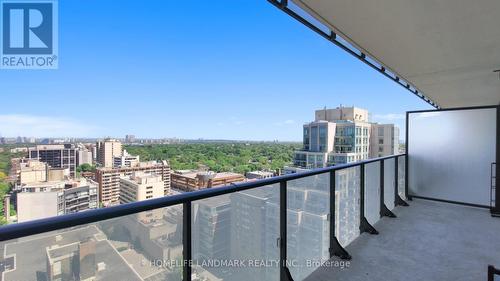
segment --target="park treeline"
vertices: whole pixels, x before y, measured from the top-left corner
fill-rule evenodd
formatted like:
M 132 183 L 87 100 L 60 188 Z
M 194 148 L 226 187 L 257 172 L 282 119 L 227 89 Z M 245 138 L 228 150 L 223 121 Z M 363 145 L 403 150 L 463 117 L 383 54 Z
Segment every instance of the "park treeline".
M 173 170 L 196 169 L 205 166 L 213 171 L 220 172 L 234 172 L 244 174 L 249 171 L 262 170 L 276 171 L 283 168 L 283 166 L 291 164 L 294 150 L 299 148 L 301 144 L 283 143 L 195 143 L 191 144 L 177 144 L 155 145 L 133 146 L 126 146 L 127 151 L 133 155 L 140 155 L 141 161 L 156 160 L 167 160 Z

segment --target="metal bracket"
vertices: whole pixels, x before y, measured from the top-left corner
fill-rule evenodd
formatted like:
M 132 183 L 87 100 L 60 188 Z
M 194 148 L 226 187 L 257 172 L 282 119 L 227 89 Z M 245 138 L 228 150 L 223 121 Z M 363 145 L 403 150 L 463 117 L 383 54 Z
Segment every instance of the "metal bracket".
M 336 237 L 333 237 L 333 242 L 332 248 L 329 249 L 330 255 L 331 257 L 336 256 L 344 260 L 351 260 L 352 258 L 350 254 L 343 248 Z
M 281 281 L 294 281 L 292 276 L 288 268 L 289 267 L 284 267 L 284 280 Z
M 403 206 L 407 207 L 410 205 L 405 201 L 398 195 L 395 197 L 395 205 L 398 206 Z
M 496 217 L 500 218 L 500 210 L 491 209 L 490 212 L 492 217 Z
M 377 235 L 380 233 L 367 221 L 366 217 L 363 216 L 362 220 L 361 218 L 359 229 L 360 229 L 360 233 L 368 232 L 370 234 Z
M 381 216 L 386 216 L 392 218 L 396 218 L 397 216 L 390 210 L 388 208 L 385 204 L 382 204 L 380 210 L 380 216 L 383 217 Z

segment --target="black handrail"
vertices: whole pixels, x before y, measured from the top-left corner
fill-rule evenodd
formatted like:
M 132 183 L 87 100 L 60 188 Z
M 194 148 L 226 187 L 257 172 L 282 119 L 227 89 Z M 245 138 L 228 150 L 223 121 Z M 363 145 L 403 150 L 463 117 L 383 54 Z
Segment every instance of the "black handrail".
M 396 158 L 406 154 L 400 154 L 366 160 L 353 163 L 339 165 L 311 170 L 293 174 L 279 176 L 250 182 L 239 183 L 228 186 L 207 189 L 143 201 L 136 202 L 104 208 L 97 209 L 71 214 L 64 215 L 8 225 L 0 227 L 0 242 L 4 241 L 47 232 L 115 218 L 147 211 L 181 204 L 227 194 L 265 186 L 280 183 L 312 176 L 350 168 L 387 159 Z
M 494 281 L 495 279 L 495 275 L 499 275 L 500 277 L 500 269 L 498 269 L 491 265 L 489 265 L 488 268 L 488 281 Z

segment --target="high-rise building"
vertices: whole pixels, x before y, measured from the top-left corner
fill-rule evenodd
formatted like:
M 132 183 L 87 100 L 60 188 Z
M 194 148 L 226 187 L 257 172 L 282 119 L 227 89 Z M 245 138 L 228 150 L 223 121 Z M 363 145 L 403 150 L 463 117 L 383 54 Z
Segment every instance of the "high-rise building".
M 125 142 L 128 143 L 134 143 L 136 139 L 135 136 L 136 135 L 126 135 L 125 138 Z
M 96 179 L 99 185 L 99 194 L 100 202 L 105 206 L 118 205 L 120 202 L 120 178 L 130 176 L 135 172 L 143 172 L 146 174 L 150 174 L 161 175 L 164 187 L 164 196 L 170 194 L 170 167 L 166 161 L 152 161 L 150 162 L 141 162 L 136 166 L 132 167 L 110 168 L 98 168 L 96 172 Z
M 393 124 L 380 124 L 374 123 L 371 130 L 372 130 L 370 142 L 370 158 L 382 157 L 399 153 L 399 128 Z
M 369 114 L 367 110 L 354 107 L 341 107 L 333 109 L 326 109 L 316 110 L 315 115 L 315 121 L 308 123 L 303 126 L 303 148 L 294 153 L 294 166 L 304 168 L 319 168 L 339 164 L 349 163 L 367 159 L 371 157 L 376 157 L 390 155 L 397 153 L 395 141 L 399 140 L 399 129 L 392 124 L 374 124 L 369 122 Z M 373 141 L 387 145 L 382 148 L 374 145 Z M 378 138 L 378 129 L 385 133 Z M 374 128 L 376 128 L 377 139 L 373 134 Z M 376 149 L 376 153 L 372 150 Z
M 74 177 L 76 172 L 77 161 L 76 157 L 77 149 L 74 144 L 53 144 L 49 145 L 39 145 L 32 147 L 28 149 L 28 157 L 31 159 L 36 159 L 42 162 L 47 163 L 50 167 L 55 168 L 68 168 L 70 173 L 70 177 Z
M 193 226 L 193 251 L 195 260 L 202 262 L 206 260 L 226 260 L 230 258 L 230 248 L 231 212 L 229 194 L 215 197 L 198 201 L 195 205 L 197 210 L 195 214 L 195 218 Z
M 97 157 L 96 161 L 101 167 L 105 167 L 109 168 L 113 167 L 114 157 L 118 157 L 122 156 L 122 145 L 120 141 L 113 139 L 105 139 L 104 141 L 100 141 L 96 143 Z

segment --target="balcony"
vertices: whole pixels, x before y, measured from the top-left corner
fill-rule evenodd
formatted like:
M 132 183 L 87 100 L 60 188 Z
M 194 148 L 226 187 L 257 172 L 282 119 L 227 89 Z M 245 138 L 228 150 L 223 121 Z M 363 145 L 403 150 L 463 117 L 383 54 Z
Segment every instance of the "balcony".
M 475 280 L 493 279 L 500 265 L 500 193 L 496 186 L 499 156 L 500 88 L 496 71 L 498 63 L 500 5 L 495 1 L 467 4 L 467 9 L 447 0 L 445 5 L 431 6 L 425 1 L 349 1 L 350 5 L 336 1 L 307 0 L 297 1 L 271 1 L 274 5 L 347 52 L 403 87 L 436 109 L 407 112 L 406 153 L 250 182 L 186 193 L 156 199 L 0 227 L 1 280 L 223 280 L 254 281 L 261 280 Z

